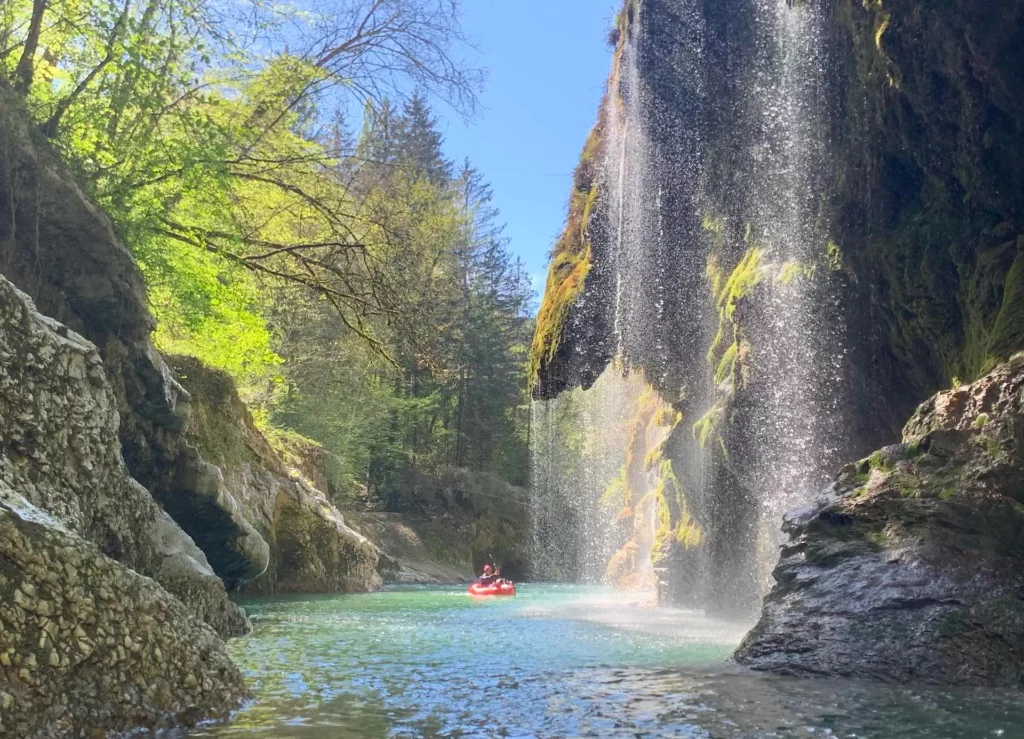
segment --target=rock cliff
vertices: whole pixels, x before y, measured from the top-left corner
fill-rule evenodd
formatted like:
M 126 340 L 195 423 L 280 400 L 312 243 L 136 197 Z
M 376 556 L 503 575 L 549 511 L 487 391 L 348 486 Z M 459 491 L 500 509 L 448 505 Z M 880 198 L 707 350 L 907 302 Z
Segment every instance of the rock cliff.
M 956 381 L 974 380 L 1024 346 L 1021 202 L 1023 84 L 1019 71 L 1024 39 L 1024 3 L 922 5 L 908 0 L 765 3 L 752 0 L 626 0 L 618 17 L 609 89 L 576 171 L 565 232 L 555 246 L 533 347 L 533 396 L 545 400 L 572 386 L 589 387 L 617 354 L 627 371 L 638 371 L 684 419 L 663 447 L 681 489 L 664 506 L 675 535 L 663 538 L 654 553 L 663 601 L 706 605 L 722 613 L 755 614 L 763 588 L 764 500 L 795 495 L 781 476 L 802 464 L 809 491 L 825 485 L 842 463 L 898 439 L 900 426 L 921 400 Z M 780 461 L 786 446 L 802 449 L 801 460 Z
M 93 730 L 127 730 L 143 724 L 157 726 L 192 721 L 233 707 L 245 692 L 240 673 L 231 663 L 217 634 L 241 633 L 249 628 L 244 614 L 230 602 L 202 552 L 127 471 L 120 455 L 118 406 L 96 347 L 64 326 L 39 314 L 27 297 L 0 277 L 0 563 L 0 734 L 23 737 L 79 736 Z
M 0 380 L 0 416 L 4 421 L 0 436 L 0 473 L 7 485 L 34 505 L 50 514 L 70 531 L 95 544 L 105 555 L 156 581 L 191 607 L 194 613 L 223 634 L 239 634 L 249 630 L 245 615 L 227 599 L 223 584 L 211 570 L 204 554 L 154 501 L 147 490 L 129 475 L 122 460 L 118 438 L 120 418 L 97 348 L 62 325 L 37 313 L 29 299 L 0 277 L 0 350 L 3 359 Z
M 109 491 L 99 482 L 93 495 L 80 488 L 78 476 L 67 481 L 66 495 L 79 497 L 76 511 L 49 509 L 53 501 L 41 500 L 44 509 L 58 516 L 78 515 L 67 523 L 97 544 L 108 555 L 157 580 L 161 565 L 155 552 L 167 536 L 188 539 L 154 502 L 150 493 L 165 488 L 177 467 L 177 458 L 187 451 L 181 436 L 190 414 L 190 399 L 149 341 L 154 322 L 147 308 L 144 282 L 132 257 L 115 236 L 107 218 L 92 205 L 47 147 L 35 141 L 23 112 L 0 91 L 0 136 L 5 154 L 0 173 L 0 195 L 8 205 L 0 219 L 0 271 L 32 298 L 35 306 L 25 306 L 13 296 L 8 299 L 7 351 L 22 361 L 21 376 L 6 386 L 4 401 L 27 405 L 34 430 L 31 445 L 50 450 L 49 464 L 32 473 L 45 482 L 58 471 L 51 464 L 67 453 L 60 440 L 73 442 L 101 459 L 87 464 L 131 481 L 114 483 Z M 181 567 L 161 581 L 224 636 L 243 634 L 249 629 L 244 613 L 228 600 L 223 587 L 203 557 L 202 568 Z M 78 417 L 77 426 L 51 406 L 71 379 L 59 377 L 60 367 L 49 365 L 60 352 L 50 348 L 47 363 L 40 364 L 40 346 L 59 341 L 65 352 L 76 351 L 83 356 L 69 366 L 74 373 L 81 364 L 94 397 L 79 395 Z M 20 396 L 19 389 L 41 383 L 53 386 L 42 401 L 35 393 Z M 5 433 L 22 434 L 15 417 L 4 414 Z M 162 533 L 146 520 L 167 522 Z M 74 333 L 83 336 L 73 342 L 63 338 Z M 81 428 L 77 439 L 66 435 Z
M 228 375 L 205 367 L 191 357 L 173 357 L 168 359 L 177 377 L 193 398 L 191 419 L 184 433 L 188 449 L 175 478 L 174 490 L 161 500 L 169 512 L 203 546 L 215 570 L 230 586 L 250 595 L 289 592 L 345 592 L 373 590 L 382 584 L 377 571 L 379 552 L 369 540 L 349 527 L 340 511 L 326 498 L 323 450 L 308 440 L 294 438 L 288 446 L 293 465 L 287 464 L 255 425 Z
M 775 585 L 766 599 L 763 616 L 738 649 L 735 659 L 752 667 L 790 674 L 852 676 L 931 683 L 1024 686 L 1024 355 L 1018 355 L 979 381 L 941 393 L 921 405 L 904 429 L 903 441 L 846 468 L 819 503 L 786 516 L 788 540 L 774 573 Z

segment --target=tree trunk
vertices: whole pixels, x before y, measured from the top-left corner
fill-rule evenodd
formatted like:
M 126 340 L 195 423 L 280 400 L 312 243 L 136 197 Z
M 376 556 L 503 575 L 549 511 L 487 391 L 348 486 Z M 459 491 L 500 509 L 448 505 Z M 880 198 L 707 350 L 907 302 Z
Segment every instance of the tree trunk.
M 35 57 L 38 47 L 43 19 L 49 0 L 33 0 L 33 6 L 29 29 L 22 55 L 15 70 L 16 82 L 15 89 L 23 94 L 27 94 L 31 87 L 35 69 Z

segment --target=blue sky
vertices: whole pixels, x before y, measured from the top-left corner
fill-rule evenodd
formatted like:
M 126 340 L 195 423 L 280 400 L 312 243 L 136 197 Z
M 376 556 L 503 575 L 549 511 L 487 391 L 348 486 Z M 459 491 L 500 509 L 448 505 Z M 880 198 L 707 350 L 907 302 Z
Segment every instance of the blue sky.
M 465 0 L 464 28 L 480 49 L 479 64 L 489 71 L 479 113 L 467 123 L 443 110 L 437 110 L 446 139 L 446 155 L 459 162 L 467 156 L 491 183 L 510 239 L 510 249 L 523 258 L 539 292 L 543 287 L 549 250 L 562 228 L 573 170 L 596 114 L 610 66 L 611 53 L 604 41 L 621 0 Z

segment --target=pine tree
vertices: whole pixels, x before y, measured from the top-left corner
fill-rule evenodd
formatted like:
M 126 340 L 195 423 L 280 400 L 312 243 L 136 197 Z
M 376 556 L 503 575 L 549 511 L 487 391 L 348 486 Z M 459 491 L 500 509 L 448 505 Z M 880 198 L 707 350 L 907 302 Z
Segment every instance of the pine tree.
M 437 129 L 437 121 L 431 112 L 426 99 L 422 94 L 416 93 L 405 104 L 397 125 L 395 135 L 396 155 L 401 164 L 408 168 L 418 176 L 438 187 L 445 187 L 450 183 L 452 175 L 452 164 L 443 156 L 443 136 Z

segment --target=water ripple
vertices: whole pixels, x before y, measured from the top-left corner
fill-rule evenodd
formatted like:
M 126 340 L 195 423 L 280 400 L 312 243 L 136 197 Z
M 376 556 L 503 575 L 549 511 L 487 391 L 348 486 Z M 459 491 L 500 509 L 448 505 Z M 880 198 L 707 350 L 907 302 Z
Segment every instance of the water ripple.
M 256 698 L 228 722 L 196 729 L 186 736 L 216 738 L 335 739 L 409 737 L 515 737 L 545 739 L 572 737 L 692 737 L 700 739 L 839 737 L 846 739 L 940 739 L 1024 736 L 1024 704 L 1019 693 L 884 686 L 848 681 L 786 679 L 749 672 L 726 661 L 743 628 L 682 611 L 654 610 L 599 589 L 561 586 L 525 586 L 516 600 L 477 603 L 450 589 L 409 589 L 369 595 L 279 599 L 249 604 L 255 630 L 251 636 L 231 643 L 233 654 L 246 673 Z

